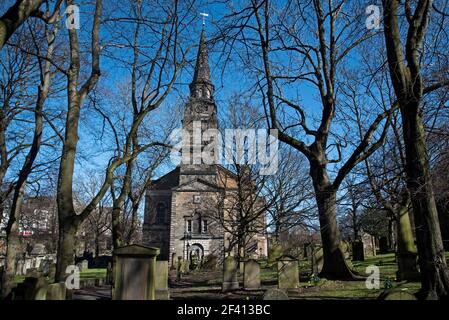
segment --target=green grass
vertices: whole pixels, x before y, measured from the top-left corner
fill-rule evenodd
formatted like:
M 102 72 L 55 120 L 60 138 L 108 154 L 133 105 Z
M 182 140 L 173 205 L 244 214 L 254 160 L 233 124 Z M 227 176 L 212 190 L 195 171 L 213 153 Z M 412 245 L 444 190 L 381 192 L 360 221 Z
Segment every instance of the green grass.
M 106 278 L 106 271 L 108 271 L 104 268 L 105 269 L 91 269 L 83 270 L 80 274 L 80 279 L 93 279 Z
M 81 272 L 80 273 L 80 278 L 81 280 L 94 279 L 106 278 L 106 269 L 88 269 Z M 25 280 L 25 276 L 21 275 L 19 276 L 15 276 L 15 283 L 21 283 Z
M 366 288 L 365 281 L 332 281 L 325 279 L 321 279 L 314 283 L 303 277 L 300 278 L 300 289 L 289 294 L 292 298 L 309 299 L 374 299 L 378 297 L 383 290 L 387 289 L 390 284 L 392 288 L 398 288 L 413 293 L 417 292 L 420 288 L 420 282 L 396 282 L 396 276 L 397 266 L 394 253 L 380 254 L 374 257 L 368 257 L 364 262 L 354 262 L 348 261 L 349 265 L 352 265 L 353 269 L 361 275 L 366 275 L 366 268 L 371 265 L 375 265 L 379 267 L 380 271 L 380 288 L 371 290 Z M 262 264 L 261 277 L 261 281 L 276 281 L 277 278 L 276 265 L 268 269 L 266 264 Z M 304 260 L 299 262 L 299 270 L 301 274 L 310 273 L 311 270 L 310 263 Z M 445 256 L 449 259 L 449 251 Z

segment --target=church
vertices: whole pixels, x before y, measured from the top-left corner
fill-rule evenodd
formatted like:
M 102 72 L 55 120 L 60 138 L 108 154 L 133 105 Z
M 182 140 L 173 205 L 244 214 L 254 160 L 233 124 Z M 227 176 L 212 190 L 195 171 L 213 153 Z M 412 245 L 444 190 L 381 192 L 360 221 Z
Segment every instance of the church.
M 150 188 L 146 191 L 143 230 L 143 244 L 161 249 L 158 259 L 172 262 L 181 259 L 190 260 L 194 255 L 201 261 L 206 257 L 213 255 L 221 262 L 229 245 L 230 233 L 225 231 L 222 217 L 228 213 L 220 204 L 222 195 L 235 192 L 237 185 L 233 173 L 217 163 L 211 164 L 204 161 L 192 161 L 187 163 L 183 160 L 176 168 L 153 182 Z M 189 86 L 190 95 L 185 107 L 182 123 L 182 128 L 188 132 L 192 133 L 194 129 L 194 123 L 200 123 L 201 132 L 211 129 L 218 129 L 217 109 L 214 99 L 214 86 L 211 81 L 205 33 L 204 27 L 201 34 L 193 80 Z M 251 235 L 251 244 L 246 251 L 247 255 L 256 258 L 267 256 L 267 239 L 265 231 Z M 197 147 L 195 140 L 189 138 L 182 141 L 187 148 L 182 147 L 183 152 Z M 258 219 L 258 223 L 265 226 L 265 214 Z

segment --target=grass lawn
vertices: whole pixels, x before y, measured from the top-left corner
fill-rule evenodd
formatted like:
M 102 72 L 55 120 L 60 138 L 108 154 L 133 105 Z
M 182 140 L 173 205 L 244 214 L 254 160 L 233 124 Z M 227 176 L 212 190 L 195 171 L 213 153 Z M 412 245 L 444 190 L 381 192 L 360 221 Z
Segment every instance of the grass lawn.
M 106 269 L 88 269 L 81 272 L 80 273 L 80 279 L 82 280 L 93 279 L 106 278 Z M 24 281 L 25 277 L 26 276 L 16 276 L 15 279 L 15 283 L 21 283 Z
M 334 281 L 316 278 L 311 282 L 306 275 L 310 273 L 310 264 L 306 261 L 300 261 L 299 266 L 300 276 L 300 287 L 297 291 L 293 291 L 289 294 L 292 298 L 309 299 L 376 299 L 384 289 L 391 288 L 398 288 L 413 293 L 417 292 L 420 287 L 420 283 L 416 282 L 396 282 L 396 275 L 397 267 L 394 253 L 390 253 L 367 258 L 364 262 L 351 262 L 353 269 L 362 275 L 369 275 L 365 273 L 367 267 L 374 264 L 380 268 L 380 289 L 367 289 L 364 280 L 358 281 Z M 262 281 L 276 281 L 276 266 L 267 269 L 266 265 L 262 265 L 261 276 Z M 449 252 L 446 256 L 449 257 Z

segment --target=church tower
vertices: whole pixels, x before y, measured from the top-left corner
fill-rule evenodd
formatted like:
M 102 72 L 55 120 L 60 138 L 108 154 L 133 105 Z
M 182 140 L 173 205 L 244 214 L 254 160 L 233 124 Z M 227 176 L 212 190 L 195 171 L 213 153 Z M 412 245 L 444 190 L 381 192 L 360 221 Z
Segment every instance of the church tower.
M 214 86 L 211 81 L 205 32 L 204 28 L 202 28 L 193 79 L 190 85 L 190 96 L 185 108 L 182 124 L 183 128 L 189 135 L 183 137 L 182 161 L 180 168 L 180 184 L 199 178 L 214 183 L 216 182 L 216 170 L 215 166 L 218 153 L 214 146 L 214 141 L 217 142 L 217 136 L 212 133 L 218 133 L 217 109 L 214 100 Z

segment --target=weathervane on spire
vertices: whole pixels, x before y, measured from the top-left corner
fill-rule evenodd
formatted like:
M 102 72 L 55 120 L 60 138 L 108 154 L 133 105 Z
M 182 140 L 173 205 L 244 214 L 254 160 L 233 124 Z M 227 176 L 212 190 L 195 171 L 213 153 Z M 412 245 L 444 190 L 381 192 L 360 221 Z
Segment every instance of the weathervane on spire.
M 202 25 L 205 26 L 205 20 L 207 16 L 208 18 L 209 14 L 202 12 L 204 13 L 200 13 L 200 14 L 202 17 Z

